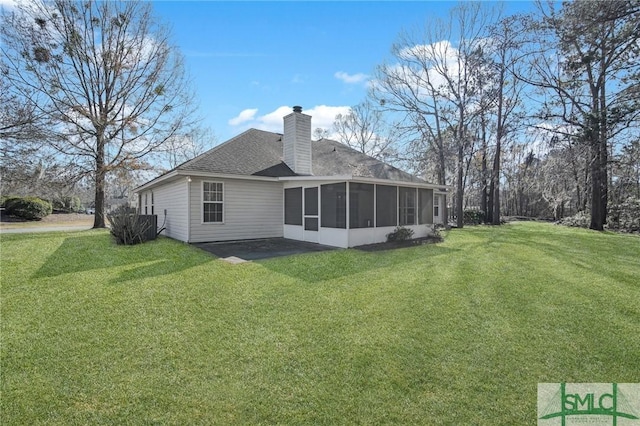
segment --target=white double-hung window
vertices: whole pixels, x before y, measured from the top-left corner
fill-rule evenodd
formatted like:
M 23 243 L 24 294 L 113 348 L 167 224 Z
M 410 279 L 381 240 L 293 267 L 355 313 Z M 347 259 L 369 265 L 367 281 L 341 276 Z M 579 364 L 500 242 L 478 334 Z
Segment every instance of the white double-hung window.
M 203 223 L 223 223 L 223 204 L 224 200 L 223 195 L 223 182 L 203 182 Z

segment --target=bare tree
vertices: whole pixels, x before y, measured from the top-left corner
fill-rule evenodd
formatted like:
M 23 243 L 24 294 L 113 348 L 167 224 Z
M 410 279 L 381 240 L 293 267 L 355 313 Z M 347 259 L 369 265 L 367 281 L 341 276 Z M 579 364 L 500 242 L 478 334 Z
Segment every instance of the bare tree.
M 72 164 L 62 164 L 57 160 L 55 152 L 45 144 L 49 134 L 46 117 L 39 113 L 33 105 L 25 104 L 20 97 L 10 91 L 7 79 L 0 78 L 0 193 L 7 195 L 34 195 L 54 201 L 59 193 L 64 192 L 64 185 L 72 187 L 82 175 L 82 170 Z M 0 73 L 6 76 L 7 68 L 0 64 Z
M 483 8 L 480 3 L 464 3 L 452 8 L 448 21 L 435 19 L 428 22 L 423 35 L 418 37 L 405 34 L 393 48 L 396 63 L 382 65 L 377 72 L 377 79 L 373 86 L 372 96 L 389 110 L 404 114 L 406 123 L 413 128 L 415 134 L 422 134 L 422 139 L 434 145 L 439 154 L 441 183 L 446 182 L 445 153 L 446 136 L 451 135 L 450 139 L 456 150 L 456 183 L 455 209 L 458 228 L 463 226 L 463 216 L 465 176 L 476 141 L 470 131 L 471 123 L 478 117 L 481 110 L 479 100 L 482 90 L 477 78 L 478 56 L 486 40 L 486 29 L 493 19 L 492 13 Z
M 159 155 L 159 164 L 161 164 L 161 172 L 168 171 L 189 160 L 203 153 L 217 144 L 217 138 L 210 128 L 195 127 L 185 134 L 177 134 L 170 138 L 158 153 Z
M 590 151 L 589 165 L 591 188 L 591 229 L 602 230 L 606 221 L 609 183 L 608 174 L 609 152 L 615 139 L 637 120 L 640 113 L 640 92 L 637 88 L 637 80 L 640 76 L 640 64 L 637 45 L 640 38 L 640 3 L 633 0 L 602 2 L 580 0 L 564 3 L 562 9 L 556 11 L 554 3 L 538 3 L 541 19 L 531 22 L 530 65 L 533 73 L 522 79 L 542 90 L 545 97 L 539 118 L 564 124 L 563 130 L 577 141 L 589 147 Z
M 375 158 L 383 158 L 388 154 L 395 141 L 394 129 L 385 122 L 382 111 L 376 108 L 370 100 L 366 100 L 358 105 L 353 106 L 347 114 L 338 114 L 335 118 L 333 126 L 335 131 L 338 135 L 339 141 L 363 153 Z
M 150 3 L 135 1 L 92 1 L 56 0 L 52 2 L 27 2 L 19 4 L 13 12 L 3 12 L 1 20 L 2 44 L 0 48 L 10 89 L 26 106 L 49 121 L 55 134 L 47 142 L 62 155 L 73 157 L 74 161 L 83 163 L 93 174 L 95 181 L 95 228 L 104 227 L 105 176 L 113 170 L 135 168 L 144 156 L 159 149 L 190 122 L 193 104 L 180 53 L 170 42 L 168 31 L 154 20 Z
M 0 75 L 4 76 L 0 80 L 0 159 L 2 163 L 3 172 L 2 177 L 6 179 L 6 168 L 25 159 L 32 159 L 40 152 L 43 141 L 46 137 L 46 127 L 42 115 L 38 114 L 34 106 L 25 104 L 19 97 L 10 92 L 8 83 L 4 77 L 8 71 L 5 65 L 0 62 Z
M 559 150 L 552 150 L 547 155 L 545 159 L 541 162 L 540 171 L 537 176 L 536 183 L 536 189 L 547 204 L 548 204 L 553 216 L 554 220 L 560 220 L 564 215 L 564 211 L 565 205 L 571 201 L 573 189 L 571 183 L 571 171 L 567 168 L 565 154 Z
M 492 59 L 491 66 L 493 72 L 492 87 L 488 92 L 496 102 L 490 110 L 495 113 L 495 149 L 491 172 L 490 186 L 488 196 L 488 221 L 495 225 L 499 225 L 501 221 L 500 178 L 503 146 L 509 134 L 515 131 L 522 116 L 520 110 L 524 83 L 515 77 L 516 73 L 524 75 L 526 72 L 522 67 L 519 48 L 522 41 L 518 36 L 519 27 L 517 26 L 518 20 L 512 17 L 508 17 L 503 19 L 493 27 L 490 32 L 489 54 Z
M 313 136 L 314 140 L 320 140 L 324 138 L 328 138 L 331 136 L 331 132 L 327 129 L 319 127 L 317 127 L 313 132 Z
M 3 154 L 6 152 L 8 156 L 13 149 L 25 148 L 27 142 L 43 140 L 45 129 L 42 122 L 42 117 L 36 110 L 34 106 L 25 104 L 19 97 L 11 93 L 9 86 L 4 76 L 7 74 L 7 69 L 0 62 L 0 74 L 4 78 L 0 78 L 0 139 L 3 143 Z

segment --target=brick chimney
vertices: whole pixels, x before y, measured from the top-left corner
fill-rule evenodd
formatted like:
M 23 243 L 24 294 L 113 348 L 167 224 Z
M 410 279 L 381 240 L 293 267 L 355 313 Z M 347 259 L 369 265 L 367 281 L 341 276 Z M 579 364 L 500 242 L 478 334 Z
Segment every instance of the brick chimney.
M 284 161 L 296 174 L 305 175 L 312 175 L 311 158 L 311 116 L 302 113 L 302 107 L 294 105 L 292 113 L 284 117 L 283 153 Z

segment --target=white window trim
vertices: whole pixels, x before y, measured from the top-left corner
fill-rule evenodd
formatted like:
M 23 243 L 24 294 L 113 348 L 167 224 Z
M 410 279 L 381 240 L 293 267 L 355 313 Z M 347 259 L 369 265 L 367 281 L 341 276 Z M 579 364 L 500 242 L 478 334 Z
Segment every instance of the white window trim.
M 200 186 L 201 208 L 201 214 L 200 216 L 202 225 L 224 225 L 226 216 L 225 211 L 225 199 L 226 199 L 224 182 L 220 181 L 216 181 L 202 180 Z M 204 207 L 205 203 L 211 203 L 222 204 L 222 221 L 218 222 L 206 222 L 204 219 Z M 204 184 L 207 183 L 222 184 L 222 196 L 223 200 L 221 202 L 217 201 L 213 202 L 204 200 Z

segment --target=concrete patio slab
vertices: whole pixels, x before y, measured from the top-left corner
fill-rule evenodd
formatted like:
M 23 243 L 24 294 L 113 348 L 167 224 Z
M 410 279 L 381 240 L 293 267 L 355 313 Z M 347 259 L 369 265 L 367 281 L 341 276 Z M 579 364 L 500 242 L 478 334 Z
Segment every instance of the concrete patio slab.
M 312 252 L 317 252 L 338 249 L 334 247 L 313 243 L 282 238 L 271 238 L 267 239 L 245 240 L 239 241 L 204 243 L 196 243 L 193 245 L 222 259 L 226 258 L 233 257 L 245 260 L 258 260 Z

